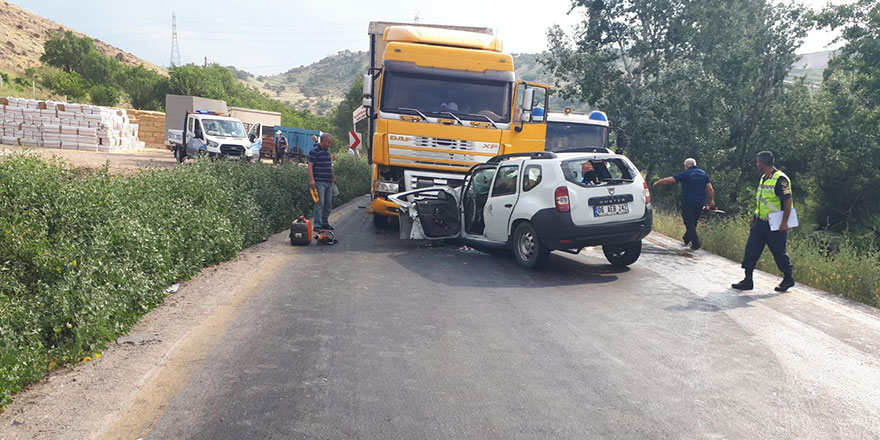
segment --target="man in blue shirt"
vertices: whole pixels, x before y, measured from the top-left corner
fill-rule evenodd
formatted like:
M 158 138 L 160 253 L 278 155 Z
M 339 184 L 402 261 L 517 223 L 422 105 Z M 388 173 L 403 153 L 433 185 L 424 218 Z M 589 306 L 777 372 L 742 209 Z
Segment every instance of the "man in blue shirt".
M 329 223 L 329 216 L 332 205 L 333 187 L 336 183 L 336 179 L 332 169 L 332 163 L 329 149 L 332 143 L 332 136 L 328 133 L 321 133 L 319 141 L 309 153 L 308 162 L 308 171 L 310 179 L 310 188 L 316 188 L 319 199 L 314 209 L 313 224 L 316 230 L 333 230 L 333 228 Z
M 696 250 L 701 247 L 701 243 L 696 232 L 696 227 L 708 194 L 709 204 L 714 209 L 714 191 L 707 173 L 703 170 L 697 167 L 695 159 L 687 158 L 684 163 L 685 170 L 673 176 L 663 178 L 654 182 L 653 187 L 676 182 L 682 183 L 682 203 L 681 208 L 683 221 L 687 230 L 683 238 L 685 245 L 691 244 L 692 249 Z

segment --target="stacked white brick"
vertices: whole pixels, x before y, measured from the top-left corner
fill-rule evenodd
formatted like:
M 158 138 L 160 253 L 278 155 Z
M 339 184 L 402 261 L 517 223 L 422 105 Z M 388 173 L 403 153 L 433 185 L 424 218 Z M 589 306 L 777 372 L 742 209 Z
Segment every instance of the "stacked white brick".
M 8 97 L 0 99 L 0 143 L 12 145 L 39 146 L 43 147 L 108 152 L 145 147 L 138 139 L 138 125 L 130 123 L 126 110 L 72 103 L 58 103 L 51 101 L 40 101 Z

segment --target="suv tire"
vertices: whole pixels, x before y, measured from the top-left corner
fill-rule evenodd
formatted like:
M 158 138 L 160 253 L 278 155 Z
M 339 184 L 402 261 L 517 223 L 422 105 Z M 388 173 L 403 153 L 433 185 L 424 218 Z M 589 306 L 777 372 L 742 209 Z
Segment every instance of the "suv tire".
M 641 240 L 621 244 L 607 245 L 603 245 L 603 252 L 606 258 L 613 266 L 620 267 L 626 267 L 636 262 L 640 256 L 642 244 Z
M 541 242 L 535 229 L 529 222 L 523 222 L 518 225 L 515 230 L 513 235 L 512 246 L 515 259 L 520 265 L 531 268 L 540 267 L 547 261 L 550 251 Z

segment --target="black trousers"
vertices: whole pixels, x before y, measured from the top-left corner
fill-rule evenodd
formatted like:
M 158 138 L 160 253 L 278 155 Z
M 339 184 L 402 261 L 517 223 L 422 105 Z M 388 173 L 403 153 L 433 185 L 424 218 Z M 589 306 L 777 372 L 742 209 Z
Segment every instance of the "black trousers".
M 750 231 L 746 246 L 745 253 L 742 265 L 743 269 L 754 269 L 764 249 L 765 245 L 770 248 L 778 269 L 784 274 L 789 274 L 793 271 L 793 266 L 786 251 L 787 235 L 788 231 L 770 231 L 769 222 L 756 218 Z
M 684 236 L 684 240 L 691 243 L 695 247 L 700 247 L 701 245 L 696 230 L 697 224 L 702 212 L 703 204 L 695 204 L 684 202 L 681 207 L 682 218 L 687 231 Z

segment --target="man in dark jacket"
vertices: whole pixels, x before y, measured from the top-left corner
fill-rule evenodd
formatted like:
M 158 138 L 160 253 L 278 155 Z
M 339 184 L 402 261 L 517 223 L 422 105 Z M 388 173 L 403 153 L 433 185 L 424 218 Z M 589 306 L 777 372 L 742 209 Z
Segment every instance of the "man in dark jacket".
M 654 188 L 661 185 L 677 182 L 682 184 L 682 200 L 681 209 L 683 221 L 687 231 L 683 237 L 685 246 L 690 244 L 693 250 L 700 249 L 701 243 L 696 231 L 696 227 L 708 195 L 710 207 L 715 208 L 714 191 L 707 173 L 703 170 L 697 167 L 695 159 L 689 158 L 684 161 L 684 171 L 672 176 L 657 180 L 653 185 Z

